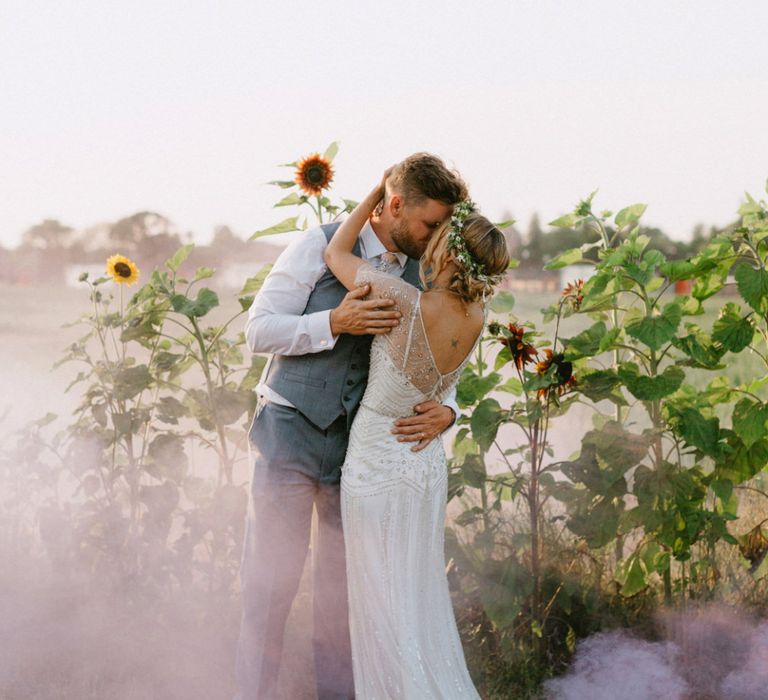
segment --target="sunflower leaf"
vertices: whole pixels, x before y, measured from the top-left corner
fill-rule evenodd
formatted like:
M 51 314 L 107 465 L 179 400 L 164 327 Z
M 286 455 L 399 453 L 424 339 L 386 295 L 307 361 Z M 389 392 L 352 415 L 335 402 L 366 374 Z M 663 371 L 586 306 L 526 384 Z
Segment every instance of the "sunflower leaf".
M 219 305 L 219 300 L 217 294 L 212 290 L 208 288 L 203 288 L 198 291 L 197 298 L 193 300 L 181 294 L 176 294 L 172 296 L 170 300 L 174 311 L 181 313 L 190 318 L 197 318 L 205 316 L 211 309 Z
M 297 216 L 288 218 L 277 224 L 271 227 L 255 232 L 248 240 L 253 240 L 268 235 L 287 232 L 294 231 L 299 229 Z
M 300 195 L 296 192 L 292 192 L 272 206 L 277 207 L 288 206 L 300 204 L 305 201 L 306 201 L 306 197 Z
M 737 353 L 746 348 L 750 343 L 754 334 L 754 327 L 749 316 L 742 317 L 740 307 L 732 302 L 728 302 L 722 309 L 719 317 L 713 324 L 712 340 L 721 344 L 725 350 Z
M 543 268 L 547 270 L 553 270 L 562 268 L 576 263 L 581 261 L 583 256 L 580 248 L 573 248 L 565 251 L 548 262 Z
M 328 147 L 324 153 L 323 157 L 327 160 L 332 162 L 338 152 L 339 148 L 339 142 L 335 141 L 336 142 L 331 143 Z
M 768 405 L 753 401 L 749 398 L 744 398 L 739 401 L 734 408 L 733 413 L 733 429 L 742 440 L 748 449 L 766 435 L 766 422 L 768 422 Z
M 172 272 L 176 272 L 184 261 L 188 258 L 194 247 L 194 244 L 187 244 L 178 249 L 174 255 L 170 259 L 166 261 L 166 265 Z
M 510 312 L 514 308 L 515 300 L 514 295 L 509 292 L 502 291 L 496 294 L 491 302 L 491 310 L 497 313 L 505 313 Z
M 648 316 L 626 323 L 626 330 L 628 334 L 654 350 L 659 350 L 663 344 L 671 340 L 675 334 L 683 313 L 679 305 L 673 302 L 666 305 L 660 316 Z
M 470 423 L 473 437 L 484 452 L 489 450 L 495 439 L 498 429 L 505 419 L 506 413 L 495 399 L 487 398 L 481 401 L 475 408 L 472 414 Z
M 705 454 L 717 458 L 717 445 L 720 435 L 719 421 L 718 417 L 707 418 L 695 409 L 686 407 L 677 413 L 677 431 L 688 445 L 695 447 Z
M 268 184 L 277 186 L 283 189 L 287 189 L 296 185 L 295 181 L 286 181 L 277 180 L 268 182 Z
M 682 383 L 685 376 L 684 370 L 676 366 L 669 366 L 661 374 L 650 376 L 641 374 L 638 367 L 635 363 L 623 363 L 618 370 L 618 374 L 631 394 L 641 401 L 654 401 L 669 395 L 678 389 Z
M 560 228 L 574 228 L 579 219 L 577 215 L 573 213 L 569 213 L 554 220 L 548 223 L 549 226 Z
M 148 387 L 153 380 L 147 365 L 142 364 L 137 366 L 124 368 L 118 371 L 115 377 L 114 384 L 114 394 L 116 399 L 121 400 L 128 400 L 132 398 Z
M 622 228 L 636 223 L 645 211 L 648 205 L 639 203 L 631 205 L 620 210 L 615 217 L 615 222 L 618 227 Z
M 764 313 L 768 307 L 768 273 L 765 269 L 759 268 L 754 268 L 745 262 L 736 267 L 734 275 L 737 283 L 738 290 L 741 295 L 753 309 L 759 313 Z
M 215 273 L 215 268 L 210 268 L 204 266 L 197 269 L 193 281 L 197 281 L 208 278 L 212 277 Z

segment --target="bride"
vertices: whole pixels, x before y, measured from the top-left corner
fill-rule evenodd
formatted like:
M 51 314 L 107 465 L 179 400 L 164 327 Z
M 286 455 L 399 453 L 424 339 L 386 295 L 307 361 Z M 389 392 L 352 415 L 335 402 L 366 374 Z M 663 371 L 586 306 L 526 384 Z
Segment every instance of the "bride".
M 510 261 L 503 233 L 476 212 L 470 200 L 457 204 L 451 217 L 432 237 L 421 261 L 422 292 L 394 275 L 378 270 L 352 253 L 357 236 L 377 205 L 388 206 L 387 170 L 380 184 L 357 206 L 332 237 L 324 256 L 331 271 L 348 290 L 370 283 L 372 295 L 394 298 L 402 315 L 401 323 L 388 334 L 376 336 L 372 345 L 368 386 L 353 424 L 341 482 L 341 504 L 346 556 L 355 696 L 364 700 L 478 698 L 466 667 L 449 595 L 444 556 L 444 522 L 447 494 L 447 464 L 442 442 L 435 440 L 418 452 L 390 433 L 394 419 L 411 413 L 415 405 L 431 399 L 439 401 L 453 388 L 481 337 L 487 314 L 486 304 Z

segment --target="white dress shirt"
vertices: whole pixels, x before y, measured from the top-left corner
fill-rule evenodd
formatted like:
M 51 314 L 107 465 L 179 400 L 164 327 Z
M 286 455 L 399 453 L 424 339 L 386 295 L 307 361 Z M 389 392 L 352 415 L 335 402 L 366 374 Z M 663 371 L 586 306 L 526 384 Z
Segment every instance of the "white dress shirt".
M 336 341 L 331 331 L 330 309 L 303 315 L 310 295 L 319 279 L 327 270 L 323 255 L 328 242 L 320 226 L 301 234 L 297 234 L 296 239 L 281 253 L 256 296 L 249 310 L 245 331 L 246 344 L 252 353 L 270 353 L 282 355 L 301 355 L 319 352 L 334 348 Z M 368 221 L 360 232 L 361 256 L 373 265 L 386 250 Z M 293 405 L 261 381 L 256 391 L 267 400 L 287 406 Z M 402 275 L 407 259 L 406 253 L 395 252 L 399 265 L 389 270 L 390 274 Z M 454 389 L 444 403 L 453 409 L 455 416 L 459 415 Z

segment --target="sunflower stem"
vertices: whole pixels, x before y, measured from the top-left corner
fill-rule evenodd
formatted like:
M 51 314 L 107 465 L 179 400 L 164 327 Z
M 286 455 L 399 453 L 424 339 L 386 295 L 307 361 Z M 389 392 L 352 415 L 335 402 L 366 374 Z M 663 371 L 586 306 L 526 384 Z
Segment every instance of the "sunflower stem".
M 124 321 L 124 306 L 123 285 L 120 285 L 120 339 L 122 351 L 121 354 L 122 358 L 122 362 L 125 363 L 126 348 L 126 344 L 123 339 Z

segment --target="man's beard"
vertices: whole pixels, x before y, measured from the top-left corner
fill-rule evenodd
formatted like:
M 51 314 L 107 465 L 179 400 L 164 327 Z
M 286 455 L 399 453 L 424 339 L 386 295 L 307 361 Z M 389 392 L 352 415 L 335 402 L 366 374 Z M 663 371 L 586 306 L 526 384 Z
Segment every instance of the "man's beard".
M 399 221 L 393 227 L 390 234 L 393 241 L 401 252 L 405 253 L 410 258 L 419 260 L 422 256 L 426 249 L 427 242 L 425 240 L 422 245 L 414 241 L 411 237 L 405 222 Z

